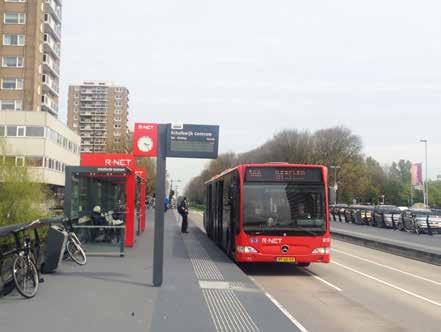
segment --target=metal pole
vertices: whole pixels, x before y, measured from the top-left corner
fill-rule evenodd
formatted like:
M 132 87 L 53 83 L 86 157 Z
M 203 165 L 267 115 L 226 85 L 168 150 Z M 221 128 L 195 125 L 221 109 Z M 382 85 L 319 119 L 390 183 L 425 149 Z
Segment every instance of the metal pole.
M 156 172 L 156 196 L 155 213 L 154 236 L 154 249 L 153 272 L 153 283 L 154 287 L 161 287 L 163 280 L 163 266 L 164 244 L 164 204 L 165 192 L 166 170 L 166 134 L 167 126 L 161 123 L 158 127 L 158 146 Z
M 337 202 L 337 188 L 336 190 L 337 186 L 337 169 L 339 169 L 342 167 L 338 166 L 330 166 L 331 169 L 334 169 L 334 206 Z
M 426 171 L 425 169 L 426 175 L 426 207 L 429 207 L 429 192 L 428 175 L 428 159 L 427 144 L 427 140 L 425 140 L 425 165 Z
M 423 142 L 425 145 L 425 176 L 424 195 L 424 203 L 427 208 L 429 205 L 429 200 L 428 181 L 428 166 L 427 162 L 428 158 L 427 149 L 427 139 L 421 139 L 420 142 Z

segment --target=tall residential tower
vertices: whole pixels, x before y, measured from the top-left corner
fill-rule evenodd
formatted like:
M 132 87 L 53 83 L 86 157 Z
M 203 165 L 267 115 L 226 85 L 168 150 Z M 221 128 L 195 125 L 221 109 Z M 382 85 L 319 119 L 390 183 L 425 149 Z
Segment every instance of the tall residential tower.
M 81 152 L 127 152 L 129 148 L 128 111 L 129 92 L 127 88 L 120 86 L 104 82 L 84 82 L 82 85 L 69 86 L 68 105 L 68 127 L 79 133 L 81 137 Z
M 0 26 L 1 36 L 0 59 L 1 63 L 0 74 L 0 110 L 7 111 L 46 111 L 56 117 L 58 116 L 59 71 L 60 61 L 61 21 L 62 0 L 0 0 L 0 9 L 1 19 Z

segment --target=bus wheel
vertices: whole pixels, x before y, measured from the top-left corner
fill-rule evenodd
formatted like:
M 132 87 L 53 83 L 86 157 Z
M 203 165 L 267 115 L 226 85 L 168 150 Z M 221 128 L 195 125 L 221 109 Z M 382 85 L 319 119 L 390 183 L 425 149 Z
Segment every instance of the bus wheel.
M 302 262 L 295 264 L 299 267 L 307 267 L 311 264 L 308 262 Z

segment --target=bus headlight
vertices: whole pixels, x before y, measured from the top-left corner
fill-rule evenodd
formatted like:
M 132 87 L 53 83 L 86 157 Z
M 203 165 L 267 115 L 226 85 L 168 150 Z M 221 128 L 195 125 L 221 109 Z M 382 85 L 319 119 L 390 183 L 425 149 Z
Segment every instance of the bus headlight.
M 315 248 L 312 252 L 312 254 L 320 254 L 324 255 L 325 254 L 329 254 L 330 252 L 330 248 L 328 247 L 318 247 L 320 248 Z
M 242 253 L 258 253 L 258 251 L 254 248 L 250 246 L 238 246 L 236 247 L 237 251 L 237 252 Z

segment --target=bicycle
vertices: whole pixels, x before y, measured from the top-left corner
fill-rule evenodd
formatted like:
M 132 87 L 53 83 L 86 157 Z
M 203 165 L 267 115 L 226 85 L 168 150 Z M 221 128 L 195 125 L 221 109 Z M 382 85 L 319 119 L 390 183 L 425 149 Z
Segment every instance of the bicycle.
M 32 242 L 29 236 L 25 236 L 24 242 L 23 249 L 20 249 L 17 256 L 14 261 L 12 269 L 13 278 L 15 286 L 17 290 L 23 297 L 27 298 L 31 298 L 35 296 L 38 290 L 39 286 L 40 278 L 37 266 L 31 250 L 32 246 Z
M 74 233 L 72 225 L 70 221 L 69 222 L 65 220 L 62 226 L 68 235 L 64 254 L 64 258 L 70 257 L 73 261 L 79 265 L 85 265 L 87 260 L 86 255 L 82 247 L 79 239 L 75 233 Z

